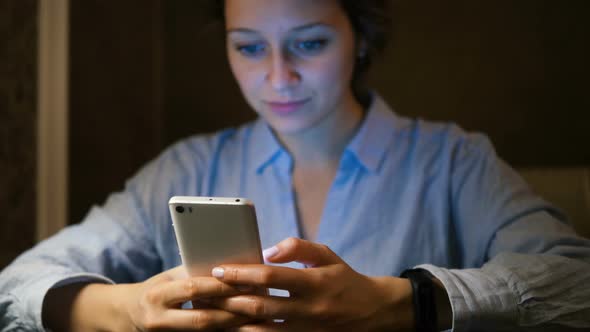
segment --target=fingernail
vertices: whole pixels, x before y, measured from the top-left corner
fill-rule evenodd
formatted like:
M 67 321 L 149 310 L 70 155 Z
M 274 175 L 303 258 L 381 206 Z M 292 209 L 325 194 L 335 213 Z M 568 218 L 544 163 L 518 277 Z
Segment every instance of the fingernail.
M 223 278 L 224 274 L 224 269 L 220 267 L 216 267 L 212 269 L 212 276 L 218 278 Z
M 268 248 L 263 251 L 263 256 L 266 261 L 268 258 L 272 258 L 274 256 L 279 253 L 279 249 L 277 246 L 273 246 L 273 247 Z

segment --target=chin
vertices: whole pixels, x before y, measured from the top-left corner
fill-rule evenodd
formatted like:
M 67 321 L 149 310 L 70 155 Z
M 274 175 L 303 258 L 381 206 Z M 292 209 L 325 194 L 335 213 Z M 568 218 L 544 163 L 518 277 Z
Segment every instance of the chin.
M 301 133 L 306 131 L 311 125 L 304 123 L 292 121 L 268 121 L 271 127 L 277 134 L 282 135 L 293 135 Z
M 262 112 L 258 112 L 259 115 L 263 117 L 270 126 L 277 134 L 284 135 L 295 135 L 303 133 L 317 125 L 322 119 L 321 114 L 315 113 L 313 108 L 299 110 L 298 113 L 290 116 L 280 116 L 265 108 Z

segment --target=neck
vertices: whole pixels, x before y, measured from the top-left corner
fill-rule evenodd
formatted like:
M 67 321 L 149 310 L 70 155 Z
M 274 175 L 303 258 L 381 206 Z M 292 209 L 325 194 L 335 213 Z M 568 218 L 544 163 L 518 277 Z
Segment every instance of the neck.
M 280 140 L 291 154 L 297 168 L 313 168 L 329 166 L 337 166 L 344 150 L 357 129 L 362 120 L 363 114 L 362 106 L 358 102 L 350 95 L 350 99 L 336 107 L 344 109 L 335 109 L 330 112 L 314 126 L 299 133 L 279 135 Z

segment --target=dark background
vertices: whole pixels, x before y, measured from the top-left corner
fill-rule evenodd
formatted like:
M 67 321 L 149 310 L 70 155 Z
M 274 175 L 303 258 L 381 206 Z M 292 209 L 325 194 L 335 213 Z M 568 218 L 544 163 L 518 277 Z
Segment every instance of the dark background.
M 371 83 L 401 115 L 456 122 L 466 129 L 484 132 L 490 136 L 500 155 L 515 166 L 590 166 L 590 64 L 590 0 L 517 0 L 445 1 L 393 0 L 393 40 L 387 52 L 376 65 L 371 75 Z M 101 204 L 109 193 L 122 188 L 125 180 L 172 142 L 192 134 L 212 131 L 252 119 L 254 115 L 244 103 L 227 67 L 221 28 L 214 26 L 205 0 L 71 0 L 71 58 L 69 223 L 79 222 L 92 204 Z M 2 218 L 1 252 L 5 254 L 0 268 L 17 253 L 33 243 L 34 212 L 22 204 L 34 196 L 34 183 L 27 179 L 16 181 L 34 170 L 34 120 L 35 84 L 36 0 L 0 0 L 0 158 L 0 178 Z
M 37 62 L 37 0 L 0 0 L 0 270 L 21 252 L 34 244 L 35 230 L 36 141 Z

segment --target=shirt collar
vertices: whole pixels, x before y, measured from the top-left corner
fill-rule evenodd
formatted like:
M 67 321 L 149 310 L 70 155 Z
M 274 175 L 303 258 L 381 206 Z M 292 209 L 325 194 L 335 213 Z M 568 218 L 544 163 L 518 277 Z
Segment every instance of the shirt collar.
M 359 129 L 347 146 L 345 150 L 354 156 L 357 162 L 370 172 L 378 172 L 378 171 L 388 149 L 393 140 L 393 135 L 397 130 L 406 126 L 410 123 L 407 119 L 397 116 L 389 106 L 378 94 L 374 93 L 371 104 Z M 251 154 L 258 174 L 262 173 L 266 167 L 270 165 L 277 160 L 280 155 L 286 152 L 276 137 L 267 123 L 261 117 L 256 120 L 253 127 Z
M 255 121 L 252 133 L 251 148 L 251 153 L 256 169 L 257 175 L 263 172 L 265 168 L 271 164 L 285 151 L 267 123 L 260 117 Z

